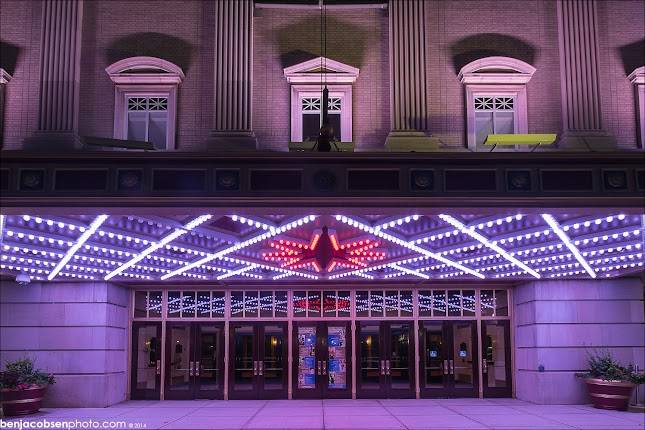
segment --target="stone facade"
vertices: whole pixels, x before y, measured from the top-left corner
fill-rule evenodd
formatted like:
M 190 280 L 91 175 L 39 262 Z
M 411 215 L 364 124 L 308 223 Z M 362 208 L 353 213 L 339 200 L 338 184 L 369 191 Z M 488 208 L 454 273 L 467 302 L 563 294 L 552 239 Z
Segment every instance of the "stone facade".
M 525 284 L 514 289 L 516 395 L 518 399 L 545 404 L 577 404 L 586 402 L 587 394 L 583 383 L 575 380 L 575 373 L 586 370 L 587 353 L 607 351 L 624 364 L 633 363 L 641 368 L 645 367 L 645 334 L 642 280 L 635 277 L 616 280 L 600 281 L 538 281 Z
M 128 386 L 129 290 L 109 283 L 67 283 L 63 282 L 49 283 L 33 282 L 25 286 L 3 281 L 0 285 L 0 363 L 27 357 L 31 358 L 37 367 L 56 375 L 56 383 L 49 388 L 44 405 L 50 407 L 105 407 L 125 400 Z
M 424 21 L 411 23 L 419 27 L 425 42 L 411 45 L 418 58 L 426 58 L 420 69 L 401 76 L 425 78 L 425 85 L 410 86 L 414 94 L 407 94 L 426 118 L 403 118 L 405 124 L 423 124 L 437 150 L 466 151 L 464 87 L 457 78 L 460 67 L 475 59 L 492 55 L 513 57 L 525 61 L 538 69 L 528 86 L 528 133 L 559 133 L 561 149 L 592 150 L 612 148 L 638 150 L 638 127 L 633 88 L 627 77 L 636 68 L 643 65 L 643 3 L 638 0 L 597 1 L 585 12 L 595 27 L 597 88 L 589 101 L 592 113 L 598 106 L 590 139 L 581 141 L 579 133 L 573 139 L 564 124 L 567 98 L 563 96 L 563 82 L 576 78 L 575 71 L 567 74 L 562 58 L 563 49 L 586 54 L 585 47 L 564 45 L 557 2 L 545 0 L 527 2 L 482 0 L 441 1 L 429 0 L 422 2 Z M 217 94 L 216 60 L 221 39 L 218 25 L 224 13 L 244 17 L 247 11 L 217 8 L 215 2 L 164 1 L 116 1 L 80 1 L 77 12 L 82 19 L 78 103 L 57 101 L 78 110 L 78 126 L 70 127 L 81 136 L 113 137 L 114 88 L 104 69 L 119 59 L 144 55 L 165 59 L 181 67 L 187 79 L 179 86 L 176 145 L 179 151 L 216 151 L 211 138 L 224 126 L 215 119 L 217 102 L 225 96 Z M 241 132 L 256 136 L 259 149 L 286 150 L 289 142 L 289 88 L 281 69 L 320 55 L 320 14 L 317 8 L 268 8 L 255 6 L 251 25 L 240 26 L 238 37 L 248 45 L 252 40 L 252 82 L 232 84 L 231 88 L 250 89 L 253 98 L 241 114 Z M 357 150 L 383 149 L 388 135 L 398 126 L 391 121 L 391 64 L 399 64 L 393 60 L 391 31 L 398 31 L 389 18 L 395 12 L 405 19 L 406 13 L 372 5 L 364 8 L 328 9 L 327 57 L 361 69 L 353 90 L 353 143 Z M 51 10 L 42 1 L 17 1 L 1 15 L 2 68 L 13 76 L 5 91 L 3 150 L 23 149 L 26 141 L 34 140 L 49 151 L 63 148 L 57 142 L 44 140 L 38 133 L 42 105 L 52 100 L 41 93 L 42 58 L 47 58 L 48 38 L 42 27 L 43 14 Z M 564 10 L 575 11 L 580 4 L 566 0 Z M 231 72 L 233 81 L 249 79 Z M 420 93 L 426 100 L 416 100 Z

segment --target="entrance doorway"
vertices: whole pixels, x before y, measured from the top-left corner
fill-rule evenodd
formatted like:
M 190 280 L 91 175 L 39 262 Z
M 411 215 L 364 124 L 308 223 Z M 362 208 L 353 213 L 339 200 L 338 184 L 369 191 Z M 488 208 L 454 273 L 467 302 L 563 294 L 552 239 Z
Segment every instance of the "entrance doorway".
M 482 320 L 482 356 L 483 392 L 483 397 L 512 397 L 512 379 L 510 337 L 510 321 L 506 320 Z
M 273 322 L 235 323 L 230 324 L 229 395 L 229 399 L 279 399 L 287 397 L 287 362 L 288 343 L 287 338 L 287 322 Z
M 351 322 L 295 322 L 293 329 L 293 398 L 351 398 L 352 373 L 351 352 Z
M 161 341 L 162 331 L 160 322 L 133 322 L 132 329 L 131 394 L 131 398 L 135 400 L 160 400 L 161 375 Z
M 168 322 L 166 328 L 166 346 L 165 399 L 223 399 L 224 327 L 223 323 L 179 322 Z
M 410 321 L 359 321 L 357 325 L 357 344 L 356 348 L 358 365 L 357 386 L 357 396 L 361 398 L 415 398 L 414 358 L 414 324 Z
M 478 375 L 478 361 L 476 321 L 419 321 L 420 336 L 419 345 L 421 369 L 420 376 L 420 393 L 422 397 L 477 397 L 479 392 Z

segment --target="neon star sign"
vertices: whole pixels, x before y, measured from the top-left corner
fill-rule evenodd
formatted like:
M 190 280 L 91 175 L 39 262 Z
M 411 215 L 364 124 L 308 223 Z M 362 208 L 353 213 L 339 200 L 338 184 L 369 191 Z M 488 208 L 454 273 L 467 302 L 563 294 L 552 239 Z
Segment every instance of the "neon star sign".
M 279 263 L 281 268 L 296 269 L 310 268 L 320 273 L 328 273 L 336 269 L 359 269 L 367 267 L 370 262 L 385 259 L 386 252 L 377 250 L 380 245 L 378 241 L 371 239 L 356 240 L 340 244 L 335 231 L 324 226 L 323 228 L 314 230 L 309 242 L 282 239 L 271 241 L 268 245 L 273 249 L 262 253 L 262 257 L 266 261 Z

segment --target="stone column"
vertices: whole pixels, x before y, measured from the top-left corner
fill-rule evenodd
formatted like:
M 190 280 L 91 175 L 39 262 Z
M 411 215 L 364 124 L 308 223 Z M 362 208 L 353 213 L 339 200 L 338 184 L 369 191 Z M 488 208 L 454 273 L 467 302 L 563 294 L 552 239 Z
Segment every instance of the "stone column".
M 70 149 L 79 146 L 78 130 L 81 41 L 83 0 L 45 0 L 42 4 L 41 57 L 40 65 L 41 83 L 39 102 L 39 117 L 38 130 L 33 139 L 28 143 L 39 149 L 55 150 Z
M 613 139 L 606 134 L 602 126 L 599 80 L 596 0 L 558 0 L 557 5 L 557 12 L 559 39 L 562 101 L 563 133 L 561 144 L 568 149 L 609 149 Z
M 215 3 L 215 61 L 214 128 L 211 133 L 210 145 L 218 150 L 242 150 L 255 149 L 258 144 L 252 129 L 252 97 L 253 11 L 254 6 L 252 0 L 220 0 Z
M 424 0 L 409 0 L 405 1 L 389 0 L 389 53 L 390 75 L 390 105 L 391 131 L 387 139 L 386 145 L 390 150 L 423 149 L 431 149 L 434 145 L 426 133 L 428 129 L 428 118 L 426 76 L 426 6 Z

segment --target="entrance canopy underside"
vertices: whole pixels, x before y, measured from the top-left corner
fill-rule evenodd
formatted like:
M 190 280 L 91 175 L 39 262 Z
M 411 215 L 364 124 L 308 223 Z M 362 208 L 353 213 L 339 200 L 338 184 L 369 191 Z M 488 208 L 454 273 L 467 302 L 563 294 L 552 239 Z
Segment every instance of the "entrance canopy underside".
M 645 219 L 643 215 L 607 209 L 606 212 L 544 213 L 509 211 L 483 215 L 446 212 L 435 214 L 402 213 L 397 216 L 373 214 L 318 214 L 315 210 L 299 215 L 204 214 L 199 216 L 97 215 L 46 216 L 41 214 L 3 215 L 1 233 L 2 249 L 0 267 L 2 275 L 13 277 L 23 273 L 37 280 L 104 280 L 141 283 L 191 281 L 231 283 L 322 281 L 346 282 L 451 280 L 468 281 L 532 280 L 543 278 L 587 279 L 623 276 L 643 271 L 643 235 Z

